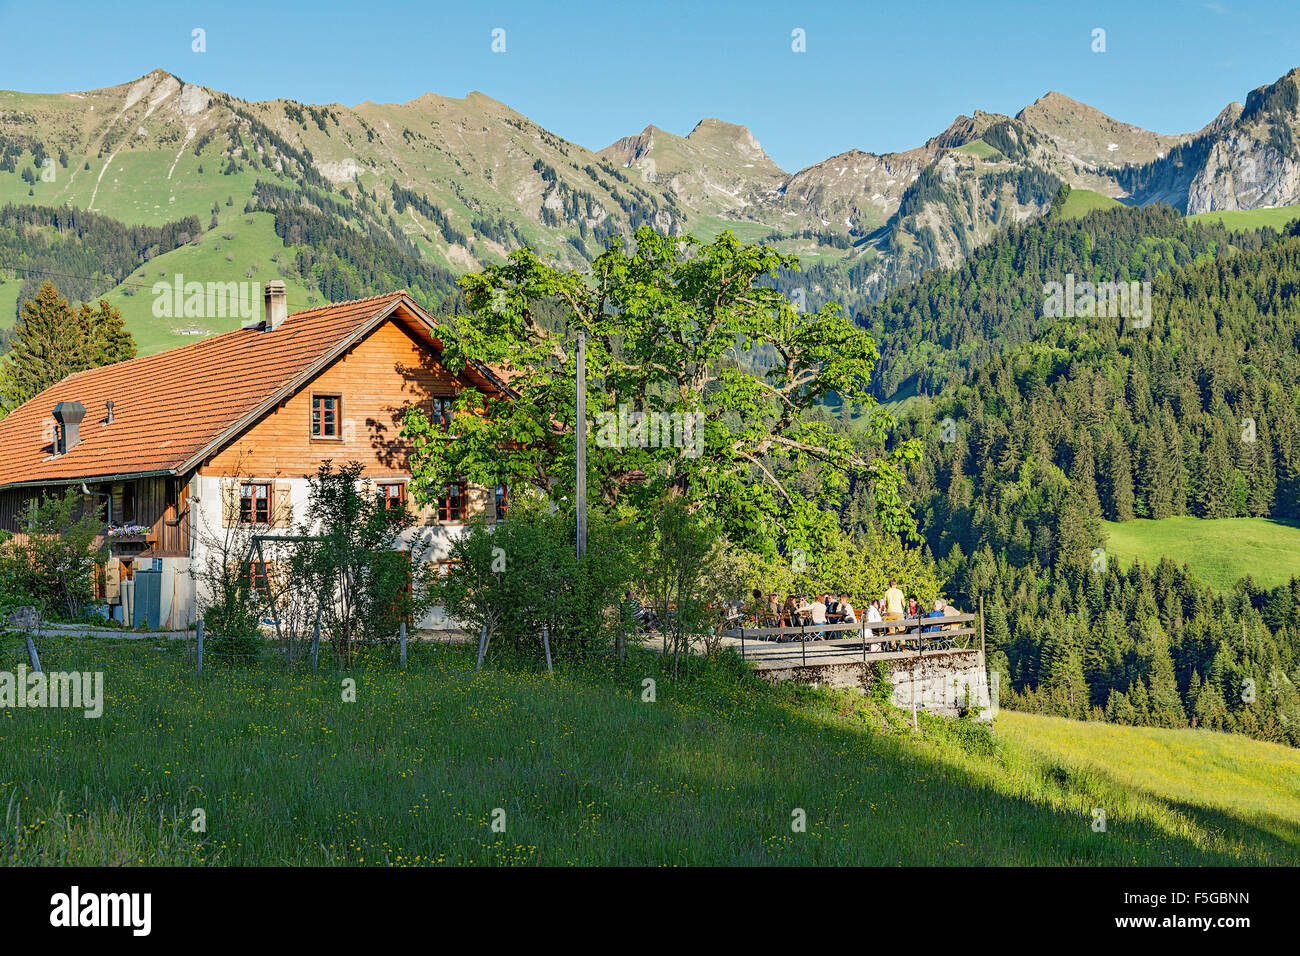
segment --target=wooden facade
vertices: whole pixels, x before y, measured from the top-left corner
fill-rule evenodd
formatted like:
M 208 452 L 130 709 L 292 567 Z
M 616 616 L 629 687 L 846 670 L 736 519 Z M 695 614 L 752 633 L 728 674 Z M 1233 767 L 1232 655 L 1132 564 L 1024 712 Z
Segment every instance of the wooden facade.
M 142 534 L 130 536 L 108 536 L 99 540 L 107 542 L 113 557 L 184 557 L 189 555 L 189 506 L 185 479 L 159 475 L 110 483 L 91 482 L 87 484 L 92 495 L 81 495 L 82 514 L 97 510 L 101 519 L 106 518 L 110 497 L 112 502 L 112 524 L 117 527 L 139 525 L 146 529 Z M 63 495 L 69 487 L 81 491 L 81 482 L 0 491 L 0 531 L 11 532 L 21 539 L 22 514 L 44 495 Z
M 411 444 L 400 436 L 405 412 L 414 405 L 431 412 L 435 398 L 453 398 L 472 385 L 446 368 L 426 342 L 399 322 L 388 320 L 312 380 L 199 467 L 199 475 L 211 477 L 309 478 L 326 459 L 338 465 L 355 460 L 365 465 L 365 476 L 374 483 L 401 482 L 406 486 L 406 502 L 425 527 L 440 524 L 433 504 L 418 509 L 409 491 Z M 337 437 L 314 437 L 312 433 L 313 398 L 339 398 L 341 434 Z M 495 518 L 492 495 L 484 488 L 468 484 L 466 513 L 462 521 L 483 513 Z

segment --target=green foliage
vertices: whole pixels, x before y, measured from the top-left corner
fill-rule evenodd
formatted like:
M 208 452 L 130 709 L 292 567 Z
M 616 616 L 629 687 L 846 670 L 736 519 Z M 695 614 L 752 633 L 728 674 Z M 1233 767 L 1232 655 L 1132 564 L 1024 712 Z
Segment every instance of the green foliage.
M 336 468 L 326 459 L 311 480 L 305 518 L 296 528 L 285 566 L 293 588 L 315 596 L 324 634 L 328 635 L 338 659 L 351 662 L 356 645 L 396 642 L 401 621 L 419 621 L 434 604 L 432 583 L 435 570 L 424 558 L 426 549 L 410 532 L 415 521 L 407 509 L 389 509 L 382 495 L 363 480 L 364 465 L 353 460 Z
M 867 390 L 876 353 L 874 343 L 831 305 L 806 313 L 757 281 L 797 262 L 763 246 L 742 245 L 730 232 L 707 244 L 640 229 L 631 252 L 615 242 L 593 262 L 590 276 L 558 269 L 526 248 L 510 255 L 508 263 L 461 277 L 469 311 L 450 318 L 444 329 L 445 358 L 457 371 L 473 363 L 510 369 L 517 398 L 487 399 L 467 390 L 458 401 L 451 440 L 420 408 L 409 412 L 403 433 L 413 442 L 413 488 L 422 500 L 450 479 L 539 489 L 559 501 L 573 499 L 575 466 L 575 338 L 586 334 L 589 413 L 597 424 L 588 448 L 588 483 L 595 505 L 615 515 L 652 516 L 669 496 L 680 496 L 721 535 L 743 549 L 769 555 L 788 548 L 810 549 L 834 527 L 833 506 L 853 476 L 876 484 L 879 519 L 889 533 L 907 533 L 914 525 L 899 491 L 902 464 L 918 453 L 914 443 L 902 442 L 892 451 L 856 448 L 848 433 L 812 413 L 829 395 L 872 406 Z M 675 424 L 671 430 L 621 426 L 623 413 L 654 413 Z M 789 483 L 800 474 L 812 474 L 796 495 Z M 745 364 L 761 354 L 773 359 L 758 369 Z M 546 315 L 558 315 L 558 327 L 542 324 Z
M 70 207 L 4 205 L 0 210 L 0 260 L 22 277 L 17 304 L 33 299 L 48 275 L 57 275 L 63 292 L 74 301 L 89 302 L 111 290 L 149 260 L 191 241 L 202 233 L 198 219 L 194 215 L 158 226 L 129 226 L 113 218 Z
M 3 368 L 3 392 L 0 401 L 8 409 L 14 408 L 70 375 L 85 370 L 135 357 L 135 345 L 118 312 L 103 299 L 94 307 L 84 303 L 75 312 L 51 282 L 42 285 L 35 298 L 26 302 Z
M 601 654 L 612 648 L 623 624 L 619 610 L 622 593 L 637 571 L 630 526 L 612 524 L 597 517 L 588 527 L 588 550 L 580 562 L 576 555 L 574 518 L 550 509 L 534 497 L 521 497 L 512 503 L 510 519 L 492 525 L 477 519 L 450 546 L 450 573 L 431 582 L 435 603 L 475 636 L 486 626 L 492 654 L 518 657 L 535 664 L 543 660 L 543 630 L 556 660 L 575 660 Z
M 872 393 L 882 401 L 910 385 L 918 393 L 936 394 L 945 387 L 966 381 L 977 368 L 1004 352 L 1030 342 L 1051 324 L 1043 315 L 1044 285 L 1073 273 L 1077 281 L 1106 282 L 1153 280 L 1172 269 L 1235 250 L 1259 250 L 1269 237 L 1256 230 L 1231 231 L 1217 223 L 1192 224 L 1164 205 L 1137 208 L 1121 207 L 1097 211 L 1076 219 L 1053 217 L 1008 229 L 971 253 L 961 266 L 929 272 L 913 285 L 896 289 L 880 302 L 858 313 L 857 320 L 880 345 L 880 358 L 872 376 Z M 1177 314 L 1162 307 L 1161 314 Z
M 107 557 L 107 548 L 98 540 L 107 528 L 77 490 L 69 489 L 62 495 L 51 494 L 31 502 L 19 516 L 19 534 L 0 533 L 0 583 L 7 602 L 43 607 L 45 613 L 67 620 L 78 620 L 86 606 L 93 601 L 95 576 Z

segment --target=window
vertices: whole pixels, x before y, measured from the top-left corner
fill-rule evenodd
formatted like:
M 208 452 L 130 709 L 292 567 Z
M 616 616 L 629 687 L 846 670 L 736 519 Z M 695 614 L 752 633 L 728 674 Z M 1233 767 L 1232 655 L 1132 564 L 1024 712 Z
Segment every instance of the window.
M 380 483 L 380 489 L 385 509 L 395 511 L 402 511 L 405 507 L 405 484 L 400 483 Z
M 337 439 L 341 437 L 340 422 L 341 414 L 341 397 L 336 395 L 312 395 L 311 437 L 316 438 Z
M 437 500 L 437 511 L 438 521 L 444 523 L 462 522 L 464 513 L 465 487 L 463 481 L 446 485 Z
M 239 522 L 247 524 L 270 524 L 270 515 L 271 489 L 269 484 L 261 483 L 243 482 L 240 489 L 240 505 Z
M 250 590 L 261 591 L 269 590 L 269 577 L 267 563 L 255 561 L 243 564 L 241 579 L 241 583 Z
M 509 500 L 508 490 L 507 486 L 503 484 L 498 484 L 494 490 L 494 500 L 496 520 L 502 520 L 507 517 Z
M 457 568 L 463 563 L 458 559 L 445 559 L 436 561 L 437 577 L 447 577 Z
M 445 433 L 449 431 L 454 415 L 452 407 L 455 397 L 434 397 L 433 402 L 433 409 L 432 422 Z

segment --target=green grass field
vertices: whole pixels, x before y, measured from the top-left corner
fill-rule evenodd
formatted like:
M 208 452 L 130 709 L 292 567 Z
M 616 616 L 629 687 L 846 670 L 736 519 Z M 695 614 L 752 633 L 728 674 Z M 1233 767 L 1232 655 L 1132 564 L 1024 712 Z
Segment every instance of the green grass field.
M 1107 535 L 1106 549 L 1109 560 L 1118 560 L 1126 568 L 1137 558 L 1153 568 L 1165 555 L 1181 566 L 1184 562 L 1201 581 L 1219 590 L 1229 590 L 1242 576 L 1251 575 L 1258 584 L 1270 588 L 1288 582 L 1292 576 L 1300 576 L 1300 523 L 1259 518 L 1203 519 L 1180 516 L 1155 521 L 1143 519 L 1120 523 L 1104 522 Z
M 1219 222 L 1232 229 L 1256 229 L 1268 226 L 1281 230 L 1300 216 L 1300 205 L 1245 210 L 1224 210 L 1192 215 L 1186 218 L 1192 221 Z
M 1207 732 L 1134 730 L 1001 713 L 994 728 L 922 715 L 921 727 L 855 693 L 761 684 L 735 664 L 697 664 L 690 679 L 674 683 L 652 651 L 635 651 L 624 667 L 546 675 L 502 665 L 475 676 L 468 647 L 416 645 L 407 672 L 376 662 L 356 672 L 356 703 L 342 702 L 341 672 L 288 673 L 269 667 L 228 669 L 211 663 L 202 682 L 178 654 L 45 639 L 46 670 L 104 669 L 107 703 L 99 720 L 66 710 L 0 710 L 0 859 L 13 864 L 560 864 L 1191 865 L 1300 863 L 1300 751 Z M 12 637 L 0 642 L 0 669 L 15 669 L 22 646 Z M 1092 830 L 1095 807 L 1106 810 L 1106 832 Z M 647 677 L 657 680 L 655 702 L 642 700 Z M 190 828 L 201 808 L 207 832 Z
M 178 273 L 188 282 L 264 282 L 277 277 L 286 281 L 289 312 L 323 304 L 318 296 L 314 301 L 295 272 L 285 276 L 279 269 L 294 262 L 294 251 L 284 246 L 274 231 L 272 214 L 261 212 L 245 214 L 222 204 L 218 228 L 204 232 L 198 244 L 188 244 L 152 259 L 104 297 L 122 314 L 142 356 L 201 340 L 205 335 L 183 334 L 182 330 L 202 330 L 208 335 L 238 329 L 242 320 L 237 317 L 155 317 L 152 286 L 159 281 L 171 283 Z M 261 318 L 262 302 L 259 294 L 255 309 L 256 317 Z M 208 225 L 208 217 L 203 217 L 204 227 Z
M 1107 209 L 1120 205 L 1119 201 L 1112 198 L 1091 190 L 1075 188 L 1071 190 L 1067 197 L 1061 212 L 1062 217 L 1068 219 L 1080 218 L 1088 213 L 1098 209 Z

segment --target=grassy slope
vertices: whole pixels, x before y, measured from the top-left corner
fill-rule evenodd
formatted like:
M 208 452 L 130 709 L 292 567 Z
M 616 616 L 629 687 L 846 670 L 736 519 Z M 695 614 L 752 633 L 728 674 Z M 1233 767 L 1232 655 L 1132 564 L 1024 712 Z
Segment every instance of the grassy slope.
M 1094 210 L 1110 208 L 1120 204 L 1117 200 L 1094 191 L 1076 188 L 1071 190 L 1065 201 L 1061 214 L 1065 219 L 1079 218 Z
M 1300 789 L 1296 785 L 1299 754 L 1294 748 L 1207 730 L 1170 730 L 1078 721 L 1002 711 L 998 719 L 998 734 L 1044 759 L 1061 761 L 1069 773 L 1103 772 L 1122 786 L 1177 806 L 1192 807 L 1251 821 L 1268 833 L 1293 844 L 1300 842 Z
M 1243 576 L 1252 575 L 1257 583 L 1269 588 L 1287 582 L 1294 575 L 1300 575 L 1300 524 L 1260 518 L 1240 518 L 1207 520 L 1181 516 L 1156 521 L 1144 519 L 1121 523 L 1105 522 L 1108 539 L 1106 545 L 1108 557 L 1127 566 L 1137 558 L 1153 566 L 1165 555 L 1179 564 L 1186 563 L 1202 581 L 1220 590 L 1227 589 Z
M 1287 206 L 1244 210 L 1225 210 L 1192 215 L 1186 218 L 1192 221 L 1214 221 L 1221 222 L 1230 229 L 1256 229 L 1270 226 L 1280 230 L 1300 216 L 1300 205 Z
M 143 355 L 199 341 L 202 335 L 180 335 L 177 330 L 199 328 L 215 334 L 240 327 L 239 317 L 214 318 L 155 317 L 152 286 L 159 281 L 173 283 L 178 272 L 187 282 L 265 282 L 272 278 L 285 278 L 290 312 L 321 304 L 318 297 L 314 301 L 296 275 L 282 276 L 278 266 L 291 264 L 295 256 L 274 233 L 271 213 L 240 214 L 239 207 L 221 207 L 218 229 L 206 231 L 197 245 L 187 245 L 153 259 L 104 297 L 121 312 Z M 256 318 L 261 318 L 261 295 L 256 303 Z M 252 278 L 246 278 L 251 268 Z
M 108 701 L 102 719 L 59 710 L 0 710 L 0 859 L 27 863 L 910 864 L 1257 864 L 1300 863 L 1300 753 L 1239 738 L 1172 730 L 1158 759 L 1182 761 L 1174 768 L 1137 761 L 1133 745 L 1155 733 L 1001 714 L 995 737 L 972 725 L 925 718 L 918 734 L 898 711 L 880 715 L 861 695 L 767 686 L 718 664 L 684 684 L 658 673 L 658 702 L 641 701 L 642 681 L 661 664 L 657 655 L 637 651 L 622 672 L 557 677 L 497 668 L 474 677 L 469 648 L 417 646 L 405 675 L 383 665 L 357 672 L 357 703 L 340 702 L 340 676 L 214 667 L 200 685 L 184 663 L 138 647 L 117 651 L 44 640 L 46 669 L 104 668 Z M 1202 787 L 1191 769 L 1204 760 L 1220 771 L 1216 787 Z M 16 667 L 21 645 L 0 642 L 0 667 Z M 196 806 L 207 811 L 206 837 L 187 827 Z M 1107 833 L 1091 831 L 1093 807 L 1107 809 Z M 1051 747 L 1074 753 L 1076 738 L 1086 764 L 1074 765 Z M 505 833 L 490 829 L 494 808 L 505 810 Z M 806 812 L 806 833 L 790 827 L 795 809 Z

